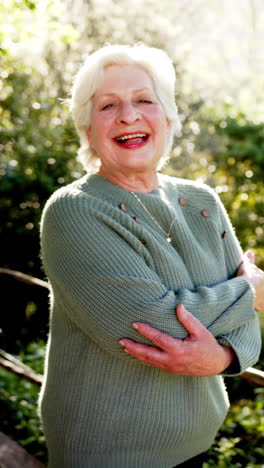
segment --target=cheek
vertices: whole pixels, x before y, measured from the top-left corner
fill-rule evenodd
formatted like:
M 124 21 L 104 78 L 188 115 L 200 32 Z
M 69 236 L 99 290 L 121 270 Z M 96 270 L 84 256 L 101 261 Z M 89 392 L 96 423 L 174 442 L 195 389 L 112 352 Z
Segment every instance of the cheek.
M 99 138 L 102 136 L 106 136 L 107 134 L 111 129 L 111 118 L 110 118 L 106 116 L 101 116 L 94 121 L 93 132 L 94 137 Z
M 161 129 L 167 129 L 168 123 L 165 115 L 163 111 L 163 110 L 158 107 L 153 107 L 146 115 L 146 117 L 152 125 L 154 128 Z
M 93 124 L 91 128 L 86 130 L 86 134 L 88 139 L 88 141 L 91 147 L 96 148 L 99 144 L 104 142 L 104 135 L 106 132 L 105 124 L 103 122 L 93 121 Z

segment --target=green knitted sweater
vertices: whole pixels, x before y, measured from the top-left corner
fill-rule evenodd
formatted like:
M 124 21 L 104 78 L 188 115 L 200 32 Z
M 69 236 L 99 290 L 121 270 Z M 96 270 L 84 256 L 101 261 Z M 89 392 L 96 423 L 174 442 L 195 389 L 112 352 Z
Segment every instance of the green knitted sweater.
M 233 276 L 241 260 L 242 252 L 221 202 L 213 190 L 202 184 L 160 175 L 161 187 L 148 194 L 138 193 L 139 197 L 166 233 L 176 213 L 176 220 L 171 231 L 172 243 L 168 243 L 164 234 L 131 193 L 114 185 L 97 175 L 85 177 L 54 193 L 44 208 L 41 226 L 41 236 L 43 265 L 51 285 L 51 316 L 44 384 L 40 396 L 40 409 L 49 452 L 49 468 L 170 468 L 208 449 L 225 417 L 229 404 L 222 376 L 194 377 L 173 375 L 139 361 L 124 352 L 118 341 L 124 337 L 147 343 L 130 325 L 135 321 L 145 322 L 181 340 L 188 335 L 177 319 L 175 313 L 176 304 L 181 303 L 202 322 L 221 344 L 233 346 L 237 358 L 224 374 L 233 375 L 242 372 L 257 360 L 260 348 L 260 335 L 257 317 L 253 307 L 253 292 L 244 278 Z

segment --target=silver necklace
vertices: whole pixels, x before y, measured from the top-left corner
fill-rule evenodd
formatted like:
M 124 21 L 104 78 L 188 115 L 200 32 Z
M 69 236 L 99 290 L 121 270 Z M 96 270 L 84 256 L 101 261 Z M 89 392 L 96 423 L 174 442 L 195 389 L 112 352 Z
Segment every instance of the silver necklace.
M 173 219 L 169 227 L 169 231 L 167 232 L 161 227 L 157 221 L 151 214 L 143 203 L 141 199 L 133 192 L 130 193 L 133 195 L 143 208 L 153 221 L 165 235 L 168 243 L 171 243 L 172 239 L 170 236 L 170 233 L 174 223 L 176 219 L 176 215 Z

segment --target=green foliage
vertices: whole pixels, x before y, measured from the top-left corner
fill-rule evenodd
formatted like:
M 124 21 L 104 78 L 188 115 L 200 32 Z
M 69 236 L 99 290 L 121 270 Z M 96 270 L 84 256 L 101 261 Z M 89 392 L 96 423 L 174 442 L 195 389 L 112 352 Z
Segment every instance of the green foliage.
M 41 213 L 45 203 L 52 192 L 82 175 L 82 171 L 76 160 L 78 142 L 66 108 L 59 100 L 59 90 L 55 89 L 52 98 L 45 92 L 39 90 L 39 85 L 36 81 L 36 71 L 28 71 L 26 67 L 6 54 L 2 60 L 3 67 L 0 92 L 1 101 L 0 106 L 0 150 L 1 154 L 0 169 L 0 199 L 1 221 L 0 229 L 1 243 L 1 266 L 25 272 L 34 276 L 43 277 L 39 255 L 39 225 Z M 4 333 L 2 337 L 2 347 L 8 342 L 9 351 L 17 352 L 16 342 L 31 342 L 38 329 L 38 337 L 45 339 L 47 333 L 48 313 L 47 292 L 38 293 L 8 280 L 2 280 L 3 292 L 1 305 L 6 312 L 1 323 Z
M 0 206 L 4 222 L 0 228 L 0 234 L 5 244 L 3 263 L 7 263 L 12 267 L 39 274 L 38 252 L 39 248 L 38 235 L 40 215 L 44 204 L 49 195 L 62 184 L 68 183 L 82 175 L 75 159 L 77 144 L 77 139 L 71 123 L 59 103 L 58 96 L 41 95 L 35 87 L 33 77 L 22 67 L 7 57 L 3 59 L 4 69 L 2 81 L 2 89 L 0 113 L 1 120 L 0 135 L 1 162 L 0 167 L 1 182 L 0 189 L 1 202 Z M 21 245 L 32 247 L 26 251 L 28 255 L 27 261 L 15 251 L 13 257 L 8 245 L 16 246 L 15 237 L 18 233 L 21 240 Z
M 255 123 L 247 119 L 246 116 L 240 113 L 234 117 L 229 116 L 225 119 L 215 124 L 216 132 L 221 139 L 221 145 L 213 157 L 216 164 L 215 178 L 222 183 L 215 189 L 220 192 L 225 205 L 231 217 L 243 246 L 246 248 L 253 248 L 257 255 L 257 261 L 260 267 L 264 268 L 264 162 L 264 123 Z
M 247 400 L 241 399 L 232 405 L 224 424 L 219 432 L 213 447 L 208 451 L 209 459 L 203 468 L 214 467 L 219 468 L 238 467 L 245 468 L 262 467 L 264 456 L 264 388 L 256 388 L 254 392 L 256 396 L 254 400 Z
M 47 458 L 47 454 L 45 442 L 37 410 L 37 401 L 40 387 L 32 383 L 11 373 L 0 367 L 0 398 L 1 430 L 21 445 L 30 453 L 46 464 Z M 43 365 L 45 349 L 43 343 L 31 343 L 18 357 L 37 372 L 43 372 Z

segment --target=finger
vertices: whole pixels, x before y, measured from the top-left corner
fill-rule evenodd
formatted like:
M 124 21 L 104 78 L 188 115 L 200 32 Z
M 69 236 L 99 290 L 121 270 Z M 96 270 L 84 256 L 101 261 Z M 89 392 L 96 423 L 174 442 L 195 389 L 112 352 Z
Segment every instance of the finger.
M 152 327 L 147 324 L 139 322 L 135 322 L 137 323 L 133 323 L 133 326 L 140 334 L 148 339 L 154 344 L 160 348 L 165 351 L 169 351 L 174 347 L 176 342 L 180 341 L 165 333 L 164 333 L 157 329 Z
M 204 327 L 202 323 L 188 311 L 185 308 L 182 304 L 181 304 L 176 307 L 176 309 L 177 317 L 179 321 L 187 331 L 191 337 L 195 337 L 196 338 L 201 337 L 201 335 L 208 334 L 208 330 Z
M 124 351 L 128 352 L 131 355 L 135 357 L 140 360 L 150 363 L 154 364 L 155 362 L 155 365 L 162 361 L 162 357 L 163 359 L 165 352 L 157 348 L 147 345 L 142 344 L 126 338 L 119 341 L 119 343 L 124 347 Z
M 241 263 L 236 272 L 236 276 L 243 276 L 245 273 L 246 272 L 245 267 L 245 263 L 244 261 L 242 262 Z
M 255 261 L 255 255 L 253 251 L 249 250 L 245 252 L 245 255 L 250 262 L 251 263 L 253 263 L 254 265 Z

